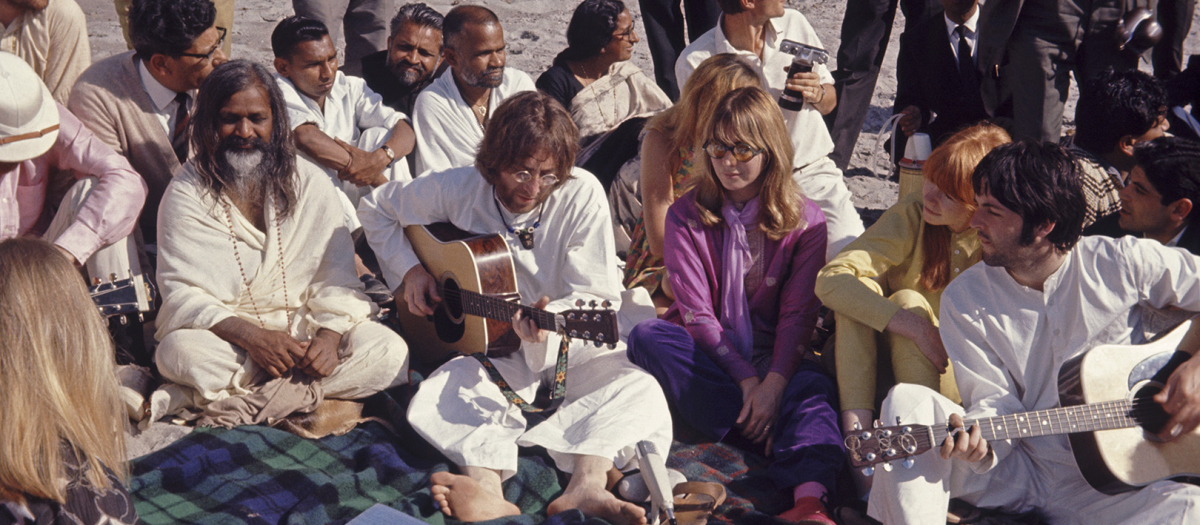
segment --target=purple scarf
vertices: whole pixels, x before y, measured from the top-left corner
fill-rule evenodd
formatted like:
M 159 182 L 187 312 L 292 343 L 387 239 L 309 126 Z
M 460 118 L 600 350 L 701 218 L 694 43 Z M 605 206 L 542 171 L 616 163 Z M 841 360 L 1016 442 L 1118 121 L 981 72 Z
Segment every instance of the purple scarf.
M 721 299 L 721 323 L 726 335 L 743 357 L 749 359 L 753 351 L 753 337 L 749 309 L 749 299 L 746 295 L 745 286 L 745 278 L 752 263 L 752 259 L 745 229 L 754 225 L 758 221 L 760 197 L 756 196 L 745 204 L 741 211 L 737 210 L 733 204 L 728 202 L 722 207 L 722 213 L 728 234 L 727 240 L 722 248 L 723 274 L 723 293 Z

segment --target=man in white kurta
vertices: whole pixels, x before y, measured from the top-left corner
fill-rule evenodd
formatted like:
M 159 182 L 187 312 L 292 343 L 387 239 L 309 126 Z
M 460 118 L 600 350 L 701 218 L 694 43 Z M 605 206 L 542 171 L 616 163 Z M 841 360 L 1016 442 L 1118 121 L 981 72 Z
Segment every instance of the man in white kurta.
M 781 108 L 795 151 L 793 176 L 806 196 L 821 208 L 827 219 L 827 255 L 829 259 L 864 231 L 862 220 L 855 209 L 841 171 L 828 156 L 835 148 L 822 116 L 837 104 L 833 86 L 834 80 L 825 64 L 813 64 L 812 71 L 815 77 L 807 80 L 809 87 L 801 90 L 806 101 L 799 112 Z M 777 99 L 789 83 L 787 71 L 794 56 L 778 50 L 785 39 L 820 48 L 821 43 L 814 29 L 800 12 L 782 7 L 782 2 L 755 2 L 753 8 L 736 13 L 725 13 L 717 25 L 687 46 L 677 59 L 675 70 L 679 85 L 683 86 L 694 71 L 703 61 L 716 54 L 727 53 L 739 55 L 758 70 L 764 88 Z M 761 56 L 750 50 L 736 47 L 727 35 L 745 32 L 753 33 L 754 29 L 762 32 Z
M 423 90 L 417 98 L 413 111 L 413 125 L 416 133 L 417 175 L 472 165 L 484 133 L 485 123 L 500 103 L 514 94 L 537 89 L 534 82 L 526 72 L 507 67 L 502 28 L 494 13 L 480 6 L 459 6 L 448 13 L 443 24 L 445 45 L 443 53 L 450 68 Z
M 200 173 L 197 160 L 228 154 L 226 147 L 206 152 L 207 144 L 226 142 L 196 140 L 196 156 L 179 171 L 165 193 L 159 215 L 159 283 L 164 301 L 157 320 L 157 364 L 164 378 L 183 387 L 187 405 L 208 411 L 221 402 L 225 425 L 255 423 L 313 409 L 324 398 L 357 399 L 407 381 L 407 346 L 393 331 L 372 320 L 378 308 L 366 298 L 354 271 L 353 249 L 336 192 L 326 174 L 301 164 L 289 173 L 296 192 L 287 216 L 279 216 L 275 193 L 262 189 L 260 221 L 242 212 L 246 196 L 239 185 L 228 183 L 217 193 Z M 272 123 L 232 126 L 239 130 L 265 128 L 266 149 L 280 147 L 275 140 L 291 140 L 285 116 L 272 117 L 269 103 L 253 106 L 224 104 L 219 113 L 204 114 L 206 92 L 201 92 L 193 122 L 200 131 L 204 120 L 250 119 L 265 114 Z M 273 77 L 260 66 L 237 60 L 218 68 L 203 85 L 219 98 L 223 84 L 253 76 L 254 80 L 240 92 L 279 97 Z M 312 356 L 294 355 L 295 367 L 260 358 L 269 342 L 295 351 L 313 348 L 325 337 L 332 336 L 337 358 L 330 372 L 314 373 L 299 364 Z M 264 403 L 228 401 L 266 391 L 276 397 Z M 227 339 L 234 324 L 243 336 L 231 339 L 253 343 L 255 353 Z M 220 174 L 219 163 L 216 176 L 230 182 L 249 175 Z M 296 388 L 278 388 L 277 382 L 301 385 Z M 286 131 L 272 136 L 271 129 L 278 126 Z
M 985 260 L 963 273 L 942 293 L 941 336 L 952 361 L 967 420 L 1059 407 L 1058 373 L 1063 363 L 1097 345 L 1141 343 L 1142 306 L 1200 311 L 1200 258 L 1143 239 L 1084 237 L 1066 251 L 1053 247 L 1045 224 L 1034 229 L 1035 238 L 1026 246 L 1009 243 L 1028 219 L 1004 205 L 976 182 L 980 208 L 972 222 L 981 237 Z M 1016 512 L 1039 511 L 1051 523 L 1089 524 L 1128 523 L 1195 523 L 1200 521 L 1200 487 L 1171 481 L 1158 481 L 1138 491 L 1112 496 L 1095 491 L 1082 477 L 1066 434 L 984 443 L 990 449 L 976 462 L 960 458 L 942 459 L 935 450 L 917 458 L 913 469 L 876 470 L 868 513 L 885 523 L 943 523 L 949 498 L 959 497 L 974 505 Z M 943 425 L 951 414 L 964 414 L 964 409 L 930 389 L 914 385 L 897 385 L 883 405 L 882 420 Z M 1069 220 L 1075 223 L 1074 233 L 1061 236 L 1077 239 L 1085 208 L 1077 175 L 1073 181 L 1074 201 L 1043 199 L 1054 207 L 1071 211 L 1059 214 L 1051 228 L 1061 228 Z M 1036 166 L 1018 161 L 991 171 L 984 161 L 975 176 L 994 177 L 996 172 L 1007 170 L 1027 178 L 1041 177 Z M 1019 144 L 1000 148 L 1002 155 L 1022 155 Z M 1010 179 L 982 183 L 994 189 L 1014 182 Z M 1063 166 L 1072 162 L 1062 149 Z M 1066 187 L 1065 177 L 1051 182 Z M 1028 195 L 1019 195 L 1027 202 L 1035 200 Z
M 296 17 L 291 17 L 280 22 L 274 32 L 278 36 L 282 33 L 289 49 L 275 49 L 276 78 L 285 99 L 290 124 L 296 135 L 300 157 L 319 166 L 342 192 L 352 230 L 359 228 L 355 210 L 361 197 L 383 183 L 393 181 L 411 181 L 407 163 L 401 158 L 412 149 L 412 130 L 405 115 L 384 104 L 380 95 L 371 90 L 361 78 L 346 75 L 337 69 L 337 50 L 323 25 L 318 21 Z M 338 173 L 353 171 L 356 162 L 365 163 L 371 154 L 381 158 L 386 165 L 379 174 L 369 173 L 371 180 L 342 180 Z M 405 146 L 404 151 L 395 151 L 388 143 L 393 137 Z M 305 134 L 305 125 L 313 127 L 322 136 L 314 137 Z M 313 31 L 314 26 L 323 30 L 324 34 Z M 339 148 L 334 139 L 347 145 Z
M 405 282 L 406 299 L 411 306 L 412 274 L 426 273 L 401 229 L 406 226 L 448 222 L 466 231 L 501 234 L 511 250 L 521 302 L 530 305 L 543 297 L 550 298 L 544 308 L 552 313 L 575 307 L 575 301 L 611 301 L 619 311 L 622 294 L 607 203 L 602 187 L 592 174 L 572 166 L 574 147 L 557 148 L 543 143 L 533 152 L 516 152 L 520 165 L 500 169 L 497 178 L 512 177 L 517 170 L 529 170 L 529 161 L 566 168 L 570 176 L 559 186 L 542 186 L 542 201 L 514 214 L 502 188 L 514 185 L 507 180 L 490 183 L 476 167 L 468 166 L 417 178 L 410 185 L 387 184 L 365 198 L 359 212 L 364 229 L 381 262 L 388 282 Z M 421 435 L 469 474 L 474 468 L 491 471 L 495 487 L 517 471 L 518 446 L 543 446 L 562 471 L 573 472 L 572 486 L 584 477 L 579 470 L 581 457 L 599 458 L 622 470 L 636 466 L 635 443 L 649 439 L 661 450 L 668 450 L 671 440 L 671 418 L 661 389 L 653 378 L 627 360 L 623 341 L 611 349 L 576 340 L 570 346 L 565 401 L 549 418 L 528 430 L 522 410 L 507 400 L 476 359 L 464 356 L 451 360 L 423 382 L 408 411 L 409 420 Z M 549 385 L 554 376 L 560 338 L 553 334 L 541 343 L 525 341 L 516 353 L 490 360 L 519 397 L 531 401 L 540 385 Z M 520 95 L 502 105 L 495 118 L 504 119 L 508 105 L 536 105 L 569 125 L 569 115 L 547 95 L 535 92 Z M 446 511 L 464 522 L 493 518 L 506 514 L 473 514 L 454 501 L 452 484 Z M 534 247 L 526 248 L 510 230 L 534 226 Z M 618 316 L 618 323 L 631 325 L 654 315 L 652 307 L 639 316 Z M 492 127 L 499 133 L 527 134 L 529 126 L 508 125 Z M 525 191 L 554 168 L 546 168 L 519 189 Z M 577 137 L 569 136 L 562 143 L 574 145 Z M 552 503 L 549 511 L 566 510 Z

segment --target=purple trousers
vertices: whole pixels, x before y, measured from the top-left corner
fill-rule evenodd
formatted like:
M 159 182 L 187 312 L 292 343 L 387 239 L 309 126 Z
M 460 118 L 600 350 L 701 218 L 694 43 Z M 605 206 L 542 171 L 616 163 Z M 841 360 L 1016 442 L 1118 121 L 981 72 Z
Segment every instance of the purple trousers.
M 736 431 L 735 422 L 742 408 L 742 394 L 740 388 L 727 373 L 711 360 L 682 327 L 666 321 L 654 319 L 639 323 L 628 336 L 627 353 L 630 360 L 653 375 L 659 382 L 677 417 L 716 441 L 723 440 L 731 430 Z M 838 422 L 836 385 L 818 364 L 805 359 L 783 392 L 779 417 L 774 430 L 773 460 L 768 473 L 777 486 L 786 490 L 810 481 L 821 483 L 830 493 L 835 489 L 835 477 L 845 463 L 844 448 Z

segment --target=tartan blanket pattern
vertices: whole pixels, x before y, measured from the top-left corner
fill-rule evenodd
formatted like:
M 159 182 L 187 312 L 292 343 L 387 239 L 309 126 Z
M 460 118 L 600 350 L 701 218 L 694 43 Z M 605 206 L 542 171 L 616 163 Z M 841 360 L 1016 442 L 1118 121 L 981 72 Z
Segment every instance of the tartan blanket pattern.
M 426 444 L 405 422 L 403 405 L 384 394 L 368 400 L 367 409 L 393 424 L 396 434 L 380 423 L 366 422 L 345 435 L 308 440 L 277 429 L 251 425 L 234 429 L 198 429 L 162 450 L 132 461 L 129 488 L 142 521 L 149 525 L 178 523 L 263 524 L 294 525 L 344 523 L 376 503 L 383 503 L 434 525 L 458 524 L 437 510 L 428 486 L 430 473 L 451 469 L 447 460 Z M 682 428 L 667 463 L 694 481 L 713 481 L 725 484 L 730 495 L 713 519 L 750 525 L 781 522 L 771 516 L 790 507 L 790 494 L 775 488 L 765 472 L 766 459 L 722 443 L 704 443 L 699 434 Z M 586 518 L 576 510 L 546 518 L 545 508 L 566 487 L 567 477 L 557 471 L 543 449 L 522 450 L 518 475 L 505 482 L 505 496 L 525 514 L 488 523 L 522 525 L 605 525 L 604 520 Z

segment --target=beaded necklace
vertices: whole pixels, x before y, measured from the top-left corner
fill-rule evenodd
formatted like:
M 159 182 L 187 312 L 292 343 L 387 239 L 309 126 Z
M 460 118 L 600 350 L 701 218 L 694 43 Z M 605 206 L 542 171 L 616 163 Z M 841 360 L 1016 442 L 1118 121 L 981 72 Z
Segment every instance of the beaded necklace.
M 250 291 L 250 285 L 237 245 L 237 239 L 233 224 L 230 203 L 226 200 L 222 202 L 224 210 L 226 222 L 230 232 L 230 238 L 243 283 L 255 314 L 262 328 L 266 329 L 264 321 L 258 309 L 253 295 Z M 277 241 L 279 249 L 279 262 L 284 298 L 284 307 L 287 318 L 287 334 L 291 333 L 293 319 L 291 310 L 288 306 L 289 304 L 286 280 L 286 274 L 283 255 L 281 220 L 277 213 L 274 220 L 277 234 Z M 274 196 L 269 203 L 274 207 Z
M 509 225 L 501 208 L 499 200 L 496 196 L 494 188 L 493 191 L 493 200 L 502 222 L 509 232 L 516 235 L 524 248 L 532 250 L 534 247 L 534 230 L 540 226 L 540 222 L 544 212 L 545 200 L 541 204 L 539 210 L 538 218 L 531 227 L 517 229 Z

